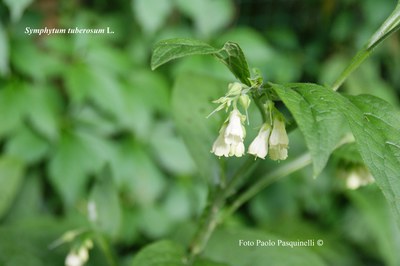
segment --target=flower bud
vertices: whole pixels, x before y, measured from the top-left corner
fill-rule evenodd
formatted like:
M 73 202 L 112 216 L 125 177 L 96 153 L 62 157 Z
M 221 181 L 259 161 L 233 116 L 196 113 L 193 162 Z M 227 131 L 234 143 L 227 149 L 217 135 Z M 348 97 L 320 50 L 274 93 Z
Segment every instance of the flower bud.
M 282 121 L 280 117 L 275 117 L 273 124 L 273 128 L 270 136 L 269 141 L 270 158 L 273 160 L 284 160 L 287 158 L 288 154 L 287 152 L 289 140 L 286 131 L 284 122 Z

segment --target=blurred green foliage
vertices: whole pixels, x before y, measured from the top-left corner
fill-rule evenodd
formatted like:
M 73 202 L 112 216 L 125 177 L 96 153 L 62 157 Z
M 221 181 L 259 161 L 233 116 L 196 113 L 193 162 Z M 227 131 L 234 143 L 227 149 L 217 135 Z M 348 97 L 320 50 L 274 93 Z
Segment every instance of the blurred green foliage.
M 0 265 L 61 265 L 72 243 L 48 250 L 49 245 L 69 229 L 88 228 L 94 231 L 95 248 L 91 251 L 88 265 L 107 265 L 103 258 L 111 256 L 120 265 L 150 265 L 146 258 L 166 249 L 166 265 L 180 265 L 176 260 L 189 240 L 207 197 L 207 182 L 203 176 L 214 177 L 215 161 L 209 151 L 222 117 L 204 118 L 214 109 L 210 102 L 217 97 L 234 78 L 223 66 L 211 57 L 185 58 L 155 72 L 150 70 L 150 54 L 153 44 L 160 39 L 176 37 L 193 37 L 209 42 L 219 48 L 227 41 L 239 42 L 251 66 L 259 68 L 267 81 L 278 82 L 304 81 L 331 84 L 353 55 L 377 28 L 396 3 L 392 0 L 344 0 L 336 1 L 208 0 L 56 1 L 2 0 L 0 7 Z M 317 265 L 399 265 L 400 235 L 385 201 L 374 184 L 352 192 L 345 189 L 340 173 L 358 162 L 353 155 L 354 149 L 339 149 L 330 160 L 328 166 L 317 179 L 312 179 L 312 170 L 307 168 L 269 187 L 241 209 L 212 238 L 201 265 L 261 265 L 268 260 L 271 265 L 287 265 L 295 260 L 300 265 L 312 260 Z M 400 37 L 396 34 L 385 42 L 365 64 L 349 78 L 342 89 L 349 94 L 369 93 L 385 99 L 398 107 L 400 90 Z M 285 248 L 246 250 L 236 244 L 239 239 L 324 239 L 324 246 L 307 249 Z M 25 28 L 110 28 L 115 34 L 82 34 L 26 35 Z M 304 139 L 296 129 L 291 135 L 290 155 L 300 154 L 305 150 Z M 277 163 L 263 161 L 250 179 L 254 179 L 276 167 Z M 97 217 L 94 222 L 88 218 L 90 202 L 95 204 Z M 133 260 L 138 251 L 148 244 L 164 238 L 173 239 L 153 244 Z M 237 161 L 218 160 L 228 168 L 235 168 Z

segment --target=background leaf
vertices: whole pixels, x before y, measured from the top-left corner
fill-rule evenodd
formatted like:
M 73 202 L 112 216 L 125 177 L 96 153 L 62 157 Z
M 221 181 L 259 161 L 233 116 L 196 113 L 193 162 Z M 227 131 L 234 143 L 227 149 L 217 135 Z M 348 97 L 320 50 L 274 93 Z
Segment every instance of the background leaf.
M 154 34 L 165 22 L 165 21 L 172 10 L 172 5 L 171 0 L 133 0 L 132 3 L 133 10 L 137 20 L 140 24 L 144 31 L 148 34 Z
M 192 18 L 197 29 L 201 35 L 207 37 L 216 32 L 220 30 L 228 24 L 232 19 L 234 15 L 234 7 L 232 2 L 228 0 L 220 0 L 216 1 L 212 0 L 193 0 L 189 1 L 183 0 L 175 0 L 175 3 L 180 10 L 185 14 Z
M 5 30 L 0 22 L 0 75 L 3 76 L 7 75 L 9 72 L 9 52 L 8 37 Z
M 395 222 L 385 199 L 377 188 L 376 186 L 366 186 L 361 189 L 352 191 L 348 191 L 347 195 L 354 204 L 359 212 L 356 219 L 362 219 L 368 227 L 368 232 L 366 237 L 372 235 L 372 241 L 380 243 L 375 247 L 371 248 L 371 252 L 376 253 L 377 252 L 381 253 L 387 265 L 391 265 L 395 266 L 400 259 L 400 255 L 397 251 L 400 247 L 399 230 Z M 365 237 L 365 232 L 362 233 Z
M 34 0 L 3 0 L 10 10 L 11 16 L 11 18 L 13 22 L 17 22 L 21 17 L 24 11 L 33 1 Z
M 280 239 L 289 241 L 291 239 L 283 239 L 279 237 L 259 231 L 236 228 L 232 228 L 230 229 L 222 229 L 215 232 L 206 248 L 204 256 L 218 262 L 222 262 L 236 266 L 246 266 L 250 265 L 255 266 L 265 266 L 267 261 L 269 265 L 308 265 L 319 266 L 326 265 L 322 259 L 313 251 L 313 248 L 294 248 L 278 246 L 277 243 L 275 247 L 247 246 L 239 246 L 239 240 L 247 241 L 247 240 L 256 242 L 258 240 L 268 241 L 269 240 L 277 242 Z
M 210 181 L 215 180 L 218 176 L 218 166 L 217 157 L 210 152 L 212 145 L 218 134 L 218 127 L 222 121 L 218 121 L 218 116 L 214 115 L 207 119 L 205 118 L 214 108 L 211 104 L 211 99 L 216 99 L 223 94 L 223 89 L 227 87 L 227 83 L 205 76 L 197 74 L 183 74 L 178 77 L 174 87 L 172 105 L 177 127 L 185 142 L 193 159 L 197 165 L 199 171 L 201 175 Z
M 102 175 L 97 181 L 90 194 L 89 200 L 89 204 L 93 204 L 95 211 L 95 215 L 96 217 L 94 222 L 100 231 L 106 235 L 113 238 L 118 234 L 120 228 L 121 222 L 121 211 L 119 199 L 117 190 L 113 183 L 111 173 L 107 167 L 103 171 Z
M 143 248 L 135 257 L 131 265 L 134 266 L 184 266 L 185 264 L 183 263 L 184 251 L 183 247 L 171 241 L 165 240 L 156 242 Z
M 3 156 L 4 157 L 0 157 L 0 218 L 4 216 L 4 215 L 8 210 L 13 202 L 15 197 L 17 194 L 21 185 L 24 172 L 23 166 L 22 162 L 16 159 L 11 157 L 7 157 Z

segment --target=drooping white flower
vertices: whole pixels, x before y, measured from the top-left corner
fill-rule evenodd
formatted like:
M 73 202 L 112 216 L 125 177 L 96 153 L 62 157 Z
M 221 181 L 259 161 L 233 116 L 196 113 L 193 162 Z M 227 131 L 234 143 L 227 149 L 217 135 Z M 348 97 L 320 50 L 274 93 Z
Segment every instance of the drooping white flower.
M 235 144 L 242 143 L 246 134 L 245 129 L 242 123 L 245 119 L 245 115 L 244 117 L 236 108 L 231 111 L 229 118 L 229 121 L 224 133 L 225 141 L 228 144 Z
M 215 154 L 215 155 L 219 157 L 223 156 L 228 157 L 230 152 L 230 145 L 226 143 L 225 138 L 225 131 L 227 126 L 225 123 L 221 128 L 219 132 L 219 136 L 218 137 L 213 144 L 211 152 Z
M 87 262 L 89 258 L 89 254 L 88 249 L 90 249 L 94 246 L 92 241 L 88 239 L 82 244 L 78 250 L 75 249 L 70 251 L 66 258 L 65 263 L 66 266 L 82 266 Z
M 287 152 L 289 141 L 286 131 L 284 121 L 279 117 L 275 117 L 274 120 L 273 124 L 273 128 L 269 139 L 269 144 L 270 158 L 273 160 L 284 160 L 286 159 L 288 155 L 288 150 Z
M 249 146 L 248 153 L 260 158 L 265 159 L 265 158 L 268 153 L 268 140 L 270 136 L 271 130 L 271 126 L 267 123 L 265 123 L 261 128 L 259 131 L 258 135 L 256 137 Z
M 81 256 L 77 252 L 71 251 L 67 256 L 65 261 L 65 265 L 68 266 L 80 266 L 84 265 L 85 262 L 82 260 Z
M 245 117 L 235 108 L 230 114 L 228 120 L 224 123 L 219 132 L 219 136 L 218 137 L 213 144 L 211 152 L 220 157 L 223 156 L 227 157 L 230 156 L 235 156 L 240 157 L 245 153 L 245 148 L 243 142 L 246 133 L 244 127 L 241 122 L 245 120 Z
M 354 190 L 359 188 L 359 187 L 367 185 L 374 182 L 374 180 L 371 174 L 366 167 L 357 167 L 353 169 L 352 169 L 347 173 L 346 180 L 346 187 L 349 189 Z
M 240 157 L 245 153 L 245 149 L 243 141 L 238 143 L 233 143 L 230 145 L 230 149 L 229 156 L 233 156 Z

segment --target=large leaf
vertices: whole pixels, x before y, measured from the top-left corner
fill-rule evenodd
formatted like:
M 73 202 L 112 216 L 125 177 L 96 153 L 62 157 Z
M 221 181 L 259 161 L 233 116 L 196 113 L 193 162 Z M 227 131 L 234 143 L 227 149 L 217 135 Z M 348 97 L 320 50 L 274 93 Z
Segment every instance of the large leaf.
M 297 84 L 289 87 L 281 85 L 273 85 L 273 87 L 293 115 L 300 129 L 303 134 L 308 148 L 312 156 L 313 162 L 314 176 L 317 176 L 324 168 L 332 152 L 345 131 L 345 119 L 336 105 L 336 101 L 334 97 L 326 97 L 325 92 L 320 86 L 313 84 Z
M 152 244 L 147 246 L 138 253 L 135 257 L 132 263 L 132 266 L 183 266 L 185 265 L 183 261 L 184 255 L 184 251 L 183 247 L 171 241 L 164 240 Z
M 155 45 L 151 61 L 151 66 L 153 70 L 171 60 L 182 57 L 192 55 L 199 55 L 210 54 L 215 56 L 224 63 L 235 76 L 237 78 L 244 84 L 250 85 L 249 79 L 250 77 L 250 73 L 246 59 L 239 45 L 233 42 L 226 42 L 222 49 L 217 49 L 201 41 L 190 39 L 171 39 L 167 40 L 161 41 Z
M 205 257 L 209 258 L 215 261 L 222 262 L 236 266 L 244 266 L 287 265 L 311 265 L 315 266 L 326 265 L 322 259 L 317 255 L 313 248 L 325 248 L 316 246 L 307 248 L 303 247 L 296 247 L 292 248 L 288 246 L 282 246 L 279 241 L 296 241 L 299 239 L 285 239 L 259 231 L 248 230 L 235 228 L 236 229 L 222 229 L 215 232 L 211 238 L 205 250 Z M 264 246 L 259 242 L 257 246 L 257 241 L 270 241 L 275 243 L 275 246 Z M 251 241 L 255 244 L 252 246 L 245 246 L 239 241 Z
M 171 60 L 186 56 L 192 55 L 209 54 L 215 54 L 219 50 L 211 46 L 204 42 L 198 40 L 179 38 L 175 39 L 164 40 L 159 42 L 154 46 L 153 54 L 151 60 L 151 67 L 153 70 Z
M 217 157 L 210 153 L 213 142 L 218 137 L 218 127 L 222 124 L 217 115 L 212 116 L 206 120 L 207 115 L 216 107 L 211 105 L 211 100 L 216 99 L 223 94 L 223 90 L 228 85 L 224 82 L 218 81 L 206 76 L 191 74 L 184 74 L 178 77 L 174 87 L 172 104 L 177 126 L 191 155 L 198 167 L 199 171 L 206 179 L 215 181 L 218 176 L 218 168 Z
M 314 94 L 320 101 L 331 105 L 329 109 L 317 109 L 319 113 L 340 111 L 345 117 L 356 140 L 357 145 L 364 162 L 368 167 L 382 191 L 394 212 L 396 216 L 396 220 L 400 225 L 400 204 L 398 204 L 400 197 L 400 132 L 399 125 L 400 117 L 397 111 L 386 102 L 373 96 L 361 96 L 345 98 L 338 93 L 321 86 L 316 85 L 292 84 L 290 87 L 274 86 L 276 91 L 289 108 L 295 110 L 294 113 L 295 118 L 303 115 L 307 117 L 309 113 L 308 107 L 293 109 L 294 102 L 293 100 L 295 93 L 305 96 L 312 97 L 307 90 L 296 88 L 311 88 Z M 313 109 L 325 106 L 325 104 L 317 104 L 312 105 Z M 307 123 L 302 119 L 298 119 L 298 124 Z M 334 126 L 331 130 L 338 130 Z M 331 125 L 327 125 L 329 129 Z
M 23 164 L 18 160 L 11 157 L 1 157 L 0 160 L 0 218 L 5 214 L 10 207 L 14 200 L 20 187 L 22 181 L 23 175 Z
M 343 111 L 350 123 L 351 129 L 355 137 L 359 150 L 364 161 L 368 167 L 396 215 L 396 220 L 400 225 L 400 203 L 399 205 L 400 194 L 400 114 L 390 104 L 378 98 L 371 96 L 358 96 L 356 97 L 350 97 L 351 102 L 347 100 L 348 106 L 344 106 Z

